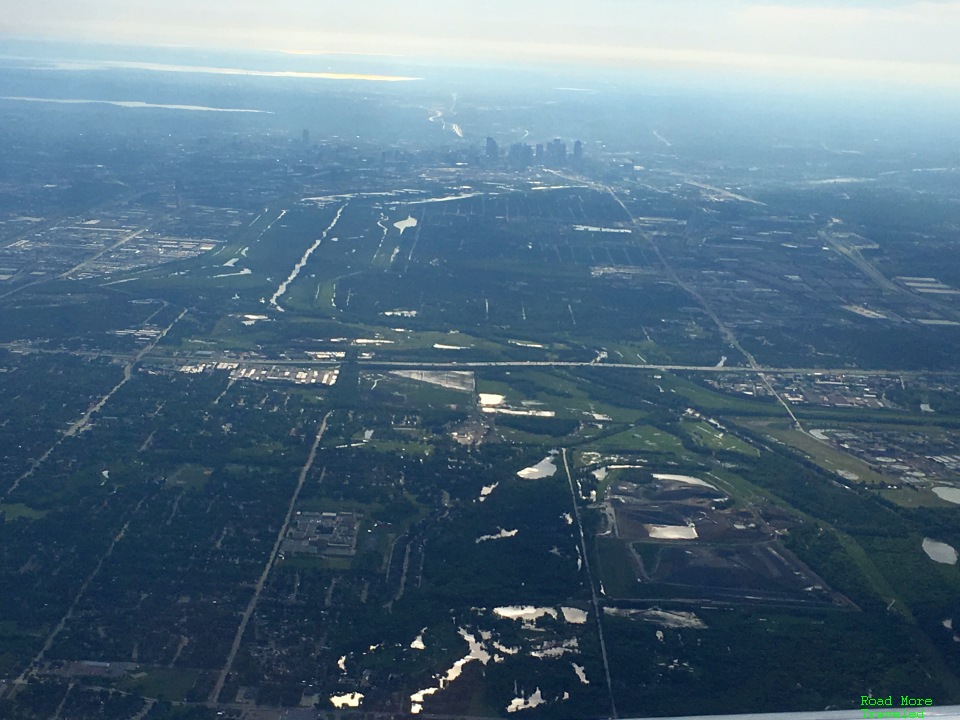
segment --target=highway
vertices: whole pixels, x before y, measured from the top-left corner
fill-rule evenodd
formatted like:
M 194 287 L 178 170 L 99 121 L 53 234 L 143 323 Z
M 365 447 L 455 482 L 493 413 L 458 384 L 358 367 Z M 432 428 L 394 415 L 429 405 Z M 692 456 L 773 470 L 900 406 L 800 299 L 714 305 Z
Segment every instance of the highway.
M 960 370 L 940 370 L 936 371 L 896 368 L 808 367 L 775 366 L 699 365 L 676 363 L 637 363 L 597 362 L 595 358 L 590 360 L 544 360 L 468 361 L 386 360 L 372 359 L 355 361 L 362 369 L 448 371 L 493 368 L 587 368 L 602 369 L 609 368 L 642 371 L 705 374 L 764 374 L 772 376 L 799 376 L 842 375 L 858 377 L 871 377 L 884 376 L 910 378 L 960 376 Z M 136 360 L 142 364 L 184 364 L 229 362 L 249 366 L 335 367 L 343 364 L 343 360 L 315 360 L 309 357 L 297 358 L 240 357 L 233 355 L 220 355 L 213 357 L 200 357 L 154 350 L 145 354 L 89 350 L 72 350 L 44 348 L 22 343 L 0 343 L 0 348 L 19 354 L 43 353 L 48 354 L 67 354 L 94 359 L 102 358 L 119 362 Z

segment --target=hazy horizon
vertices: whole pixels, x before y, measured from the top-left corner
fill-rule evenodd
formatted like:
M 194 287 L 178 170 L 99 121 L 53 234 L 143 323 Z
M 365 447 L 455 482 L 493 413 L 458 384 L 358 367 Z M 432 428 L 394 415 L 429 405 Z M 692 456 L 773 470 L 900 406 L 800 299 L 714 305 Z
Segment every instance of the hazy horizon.
M 666 4 L 644 0 L 614 0 L 511 3 L 493 0 L 480 8 L 452 8 L 435 0 L 399 7 L 377 0 L 359 7 L 343 3 L 318 5 L 292 0 L 267 4 L 252 2 L 190 4 L 177 0 L 160 5 L 145 1 L 100 0 L 82 5 L 57 0 L 40 5 L 19 5 L 6 8 L 0 34 L 29 40 L 192 48 L 213 51 L 275 51 L 294 56 L 349 54 L 404 60 L 431 58 L 453 63 L 474 62 L 630 70 L 644 72 L 724 73 L 732 78 L 763 78 L 791 82 L 869 82 L 946 88 L 960 86 L 960 2 L 915 2 L 892 0 L 880 2 L 832 1 L 819 3 L 689 0 Z

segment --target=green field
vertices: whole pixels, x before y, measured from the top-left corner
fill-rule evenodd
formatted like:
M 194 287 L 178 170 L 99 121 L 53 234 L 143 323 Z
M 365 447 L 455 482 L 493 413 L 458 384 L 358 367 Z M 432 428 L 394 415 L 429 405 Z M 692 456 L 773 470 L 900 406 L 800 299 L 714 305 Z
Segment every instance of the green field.
M 149 668 L 141 673 L 137 673 L 124 679 L 120 684 L 121 689 L 140 694 L 146 697 L 176 701 L 183 700 L 195 684 L 200 674 L 199 670 L 174 668 Z
M 868 484 L 887 485 L 891 480 L 884 477 L 861 460 L 834 447 L 827 442 L 819 440 L 803 432 L 790 428 L 781 422 L 739 419 L 741 423 L 755 432 L 767 435 L 800 451 L 825 470 L 836 473 L 851 473 L 847 480 L 853 480 L 854 474 L 857 480 Z
M 698 443 L 709 449 L 736 452 L 747 455 L 759 456 L 760 451 L 729 432 L 722 432 L 705 422 L 699 421 L 684 421 L 682 425 Z
M 0 511 L 6 520 L 10 521 L 18 519 L 23 519 L 32 520 L 44 517 L 47 512 L 36 510 L 24 504 L 17 503 L 11 504 L 0 504 Z
M 197 490 L 201 489 L 206 485 L 213 470 L 209 468 L 194 464 L 188 464 L 180 467 L 171 475 L 167 479 L 168 486 L 181 487 L 192 490 Z
M 682 455 L 688 452 L 677 437 L 663 430 L 647 425 L 640 425 L 608 437 L 605 437 L 591 443 L 589 448 L 602 452 L 652 452 Z

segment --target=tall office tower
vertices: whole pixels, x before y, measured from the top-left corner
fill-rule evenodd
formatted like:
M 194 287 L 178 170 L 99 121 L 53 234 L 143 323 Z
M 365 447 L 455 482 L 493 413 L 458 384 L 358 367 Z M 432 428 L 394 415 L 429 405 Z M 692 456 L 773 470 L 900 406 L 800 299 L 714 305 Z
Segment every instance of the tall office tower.
M 545 164 L 554 167 L 562 167 L 566 162 L 567 152 L 566 145 L 561 139 L 557 138 L 548 144 L 546 148 L 545 160 Z
M 496 142 L 491 136 L 486 139 L 486 157 L 489 159 L 497 159 L 499 155 L 499 150 L 498 146 Z
M 511 166 L 516 169 L 524 169 L 528 167 L 533 159 L 533 150 L 530 145 L 522 143 L 516 143 L 510 146 L 508 157 Z
M 582 160 L 582 143 L 580 140 L 576 140 L 574 144 L 573 151 L 573 160 L 578 163 Z
M 535 156 L 536 161 L 539 163 L 543 162 L 544 158 L 544 147 L 542 143 L 537 143 L 536 147 Z

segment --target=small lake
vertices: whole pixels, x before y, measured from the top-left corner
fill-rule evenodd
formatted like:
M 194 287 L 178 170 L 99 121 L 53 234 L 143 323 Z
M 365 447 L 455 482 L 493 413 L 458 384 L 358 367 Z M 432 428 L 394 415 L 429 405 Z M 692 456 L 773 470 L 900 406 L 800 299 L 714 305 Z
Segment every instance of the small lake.
M 694 540 L 698 538 L 695 526 L 687 526 L 657 525 L 649 524 L 644 526 L 647 530 L 650 537 L 656 539 L 661 539 Z
M 943 564 L 956 565 L 958 560 L 958 553 L 951 545 L 928 538 L 924 538 L 922 545 L 924 551 L 933 561 Z
M 405 219 L 394 223 L 394 227 L 398 229 L 402 235 L 405 230 L 415 227 L 419 224 L 415 217 L 409 216 Z
M 553 476 L 557 470 L 553 456 L 548 456 L 535 465 L 521 470 L 516 474 L 523 479 L 540 479 Z
M 933 488 L 933 491 L 938 497 L 951 503 L 960 504 L 960 489 L 952 487 L 941 486 Z

